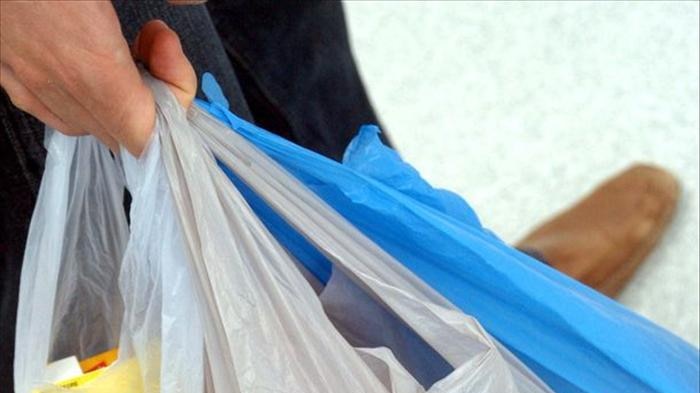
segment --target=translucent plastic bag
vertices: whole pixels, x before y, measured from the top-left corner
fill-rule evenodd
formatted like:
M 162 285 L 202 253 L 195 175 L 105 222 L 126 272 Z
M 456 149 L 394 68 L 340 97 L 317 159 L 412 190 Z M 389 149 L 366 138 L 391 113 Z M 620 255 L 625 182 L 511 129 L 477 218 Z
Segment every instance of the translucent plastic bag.
M 158 106 L 157 131 L 140 159 L 121 153 L 126 182 L 133 197 L 130 234 L 119 269 L 118 282 L 123 304 L 122 318 L 110 326 L 119 330 L 119 359 L 96 380 L 97 384 L 135 361 L 141 383 L 131 391 L 160 392 L 348 392 L 434 393 L 453 392 L 548 392 L 547 387 L 482 329 L 476 320 L 467 316 L 396 261 L 251 144 L 195 106 L 187 117 L 165 86 L 149 78 Z M 48 350 L 59 337 L 46 332 L 46 325 L 37 326 L 38 315 L 49 321 L 63 283 L 53 275 L 39 279 L 32 269 L 43 271 L 46 259 L 27 252 L 23 274 L 15 381 L 18 393 L 24 393 L 46 382 L 43 370 L 51 357 Z M 218 158 L 334 264 L 332 278 L 318 297 L 299 264 L 267 230 L 217 164 Z M 118 266 L 119 252 L 107 258 L 101 243 L 93 241 L 88 228 L 114 225 L 107 221 L 75 228 L 95 250 L 91 255 L 62 258 L 66 245 L 45 245 L 44 237 L 61 238 L 56 228 L 66 231 L 71 216 L 81 210 L 66 209 L 51 221 L 43 219 L 50 197 L 40 198 L 32 224 L 32 233 L 28 247 L 44 250 L 61 269 L 79 260 L 78 266 L 115 260 L 108 266 Z M 72 173 L 59 169 L 76 160 L 75 151 L 59 156 L 52 149 L 41 191 L 84 177 L 78 165 Z M 120 213 L 122 194 L 117 182 L 99 209 L 114 212 L 116 222 L 125 218 Z M 98 156 L 110 165 L 94 168 L 118 179 L 119 170 L 107 151 L 88 140 Z M 19 345 L 40 336 L 45 338 L 32 354 Z M 54 134 L 49 143 L 75 143 L 76 139 Z M 84 321 L 83 330 L 89 330 L 91 321 Z M 89 383 L 83 391 L 109 391 L 92 389 Z M 76 353 L 78 347 L 69 347 L 66 351 Z M 36 300 L 41 286 L 42 302 Z
M 93 137 L 71 138 L 48 131 L 46 139 L 47 156 L 45 171 L 31 224 L 23 262 L 17 318 L 15 365 L 15 391 L 27 392 L 34 383 L 48 378 L 47 362 L 73 355 L 84 358 L 116 346 L 119 338 L 123 307 L 117 280 L 128 235 L 127 223 L 122 206 L 124 182 L 111 155 Z
M 697 393 L 700 389 L 700 355 L 696 347 L 617 302 L 519 251 L 505 243 L 483 226 L 466 202 L 453 193 L 433 188 L 394 151 L 381 143 L 376 126 L 363 126 L 347 148 L 341 164 L 295 144 L 237 117 L 228 110 L 228 103 L 211 75 L 205 74 L 201 86 L 209 101 L 197 103 L 256 146 L 282 166 L 366 235 L 464 312 L 477 318 L 481 324 L 554 390 L 561 393 L 634 392 Z M 282 244 L 299 259 L 319 282 L 328 282 L 332 270 L 330 262 L 230 171 L 230 176 L 260 219 Z M 467 138 L 463 143 L 481 143 Z

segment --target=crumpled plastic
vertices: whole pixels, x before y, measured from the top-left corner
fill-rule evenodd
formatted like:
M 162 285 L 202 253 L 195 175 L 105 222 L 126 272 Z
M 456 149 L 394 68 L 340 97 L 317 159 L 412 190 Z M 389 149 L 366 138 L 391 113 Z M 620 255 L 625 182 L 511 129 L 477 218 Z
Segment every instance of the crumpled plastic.
M 462 393 L 540 393 L 552 391 L 473 319 L 427 285 L 253 145 L 199 108 L 191 108 L 187 115 L 164 84 L 145 75 L 157 103 L 156 129 L 148 146 L 138 159 L 122 149 L 116 160 L 94 137 L 71 137 L 49 131 L 47 169 L 32 222 L 22 276 L 15 359 L 16 392 L 59 391 L 46 376 L 46 364 L 57 359 L 51 351 L 57 342 L 67 342 L 60 352 L 84 358 L 115 345 L 114 332 L 118 332 L 119 358 L 98 377 L 76 391 L 90 393 L 114 391 L 107 381 L 129 381 L 131 392 L 352 393 Z M 308 283 L 303 261 L 283 246 L 268 230 L 219 166 L 222 165 L 333 265 L 324 289 Z M 122 203 L 124 184 L 133 197 L 128 234 Z M 53 329 L 57 316 L 75 318 L 76 331 Z M 65 308 L 66 304 L 81 304 L 84 300 L 92 308 Z M 83 299 L 82 287 L 92 288 L 91 299 Z M 61 282 L 61 271 L 74 279 Z M 110 306 L 116 292 L 120 305 Z
M 210 101 L 197 103 L 253 143 L 291 173 L 372 240 L 466 313 L 475 316 L 483 326 L 557 392 L 571 393 L 620 392 L 696 392 L 700 390 L 700 355 L 697 348 L 613 300 L 510 247 L 482 226 L 466 203 L 431 187 L 391 149 L 381 145 L 376 128 L 365 126 L 351 143 L 341 165 L 268 132 L 230 113 L 213 76 L 204 74 L 202 86 Z M 278 240 L 322 282 L 328 282 L 331 274 L 329 262 L 233 175 L 228 173 L 254 210 Z

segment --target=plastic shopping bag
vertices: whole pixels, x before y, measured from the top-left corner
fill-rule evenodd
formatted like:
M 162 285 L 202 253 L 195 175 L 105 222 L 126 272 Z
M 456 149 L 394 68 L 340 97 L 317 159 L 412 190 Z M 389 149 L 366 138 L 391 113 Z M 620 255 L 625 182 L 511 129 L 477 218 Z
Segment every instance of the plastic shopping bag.
M 16 392 L 71 390 L 57 387 L 47 376 L 47 365 L 65 356 L 87 357 L 118 345 L 118 360 L 102 370 L 99 377 L 77 388 L 85 392 L 109 392 L 107 383 L 123 372 L 133 384 L 122 391 L 144 392 L 339 393 L 550 392 L 545 385 L 483 329 L 480 324 L 428 286 L 253 145 L 199 108 L 192 108 L 187 116 L 164 84 L 149 78 L 158 107 L 156 131 L 147 149 L 138 160 L 124 151 L 115 159 L 91 137 L 69 137 L 54 133 L 48 139 L 49 158 L 31 228 L 22 276 L 15 359 Z M 266 228 L 216 162 L 223 163 L 333 265 L 327 283 L 318 295 L 305 276 L 305 262 L 286 249 Z M 133 196 L 127 241 L 122 207 L 123 181 Z M 75 318 L 71 329 L 51 328 L 66 316 Z M 92 167 L 83 166 L 82 149 L 90 152 Z M 64 288 L 64 275 L 74 277 L 76 285 Z M 84 194 L 83 203 L 72 203 L 76 190 Z M 119 295 L 118 307 L 107 306 L 115 293 Z M 54 195 L 64 195 L 55 206 Z
M 381 247 L 466 313 L 474 316 L 496 337 L 557 392 L 571 393 L 586 392 L 697 392 L 700 388 L 700 357 L 698 350 L 681 339 L 616 302 L 518 251 L 505 244 L 483 227 L 468 205 L 450 193 L 432 188 L 392 150 L 382 145 L 373 126 L 363 127 L 346 152 L 342 165 L 283 139 L 237 117 L 228 111 L 228 105 L 210 74 L 204 76 L 203 89 L 211 101 L 198 103 L 238 133 L 252 142 L 291 173 Z M 280 242 L 321 282 L 328 281 L 332 271 L 329 261 L 233 173 L 229 173 L 256 213 Z
M 127 223 L 121 206 L 124 183 L 114 161 L 99 143 L 91 137 L 73 138 L 47 133 L 46 144 L 48 153 L 41 187 L 29 232 L 22 273 L 18 308 L 15 364 L 15 392 L 29 392 L 29 381 L 40 380 L 45 371 L 48 359 L 56 360 L 75 355 L 82 359 L 118 345 L 123 307 L 117 280 L 128 235 Z

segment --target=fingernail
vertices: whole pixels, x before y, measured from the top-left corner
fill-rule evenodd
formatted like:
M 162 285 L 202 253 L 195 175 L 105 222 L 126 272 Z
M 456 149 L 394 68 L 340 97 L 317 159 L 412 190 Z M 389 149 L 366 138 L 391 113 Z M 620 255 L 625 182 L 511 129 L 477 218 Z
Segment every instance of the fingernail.
M 155 19 L 153 22 L 157 24 L 159 24 L 166 28 L 170 30 L 170 28 L 163 20 L 159 19 Z

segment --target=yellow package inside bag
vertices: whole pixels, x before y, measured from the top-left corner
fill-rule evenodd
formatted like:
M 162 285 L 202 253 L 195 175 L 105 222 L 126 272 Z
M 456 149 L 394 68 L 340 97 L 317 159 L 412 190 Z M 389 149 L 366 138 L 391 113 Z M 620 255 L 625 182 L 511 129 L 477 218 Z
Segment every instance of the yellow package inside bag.
M 113 349 L 84 360 L 79 363 L 84 374 L 56 382 L 52 385 L 48 385 L 34 390 L 33 393 L 59 393 L 63 392 L 80 393 L 139 393 L 144 391 L 138 363 L 135 358 L 117 362 L 117 349 Z

